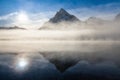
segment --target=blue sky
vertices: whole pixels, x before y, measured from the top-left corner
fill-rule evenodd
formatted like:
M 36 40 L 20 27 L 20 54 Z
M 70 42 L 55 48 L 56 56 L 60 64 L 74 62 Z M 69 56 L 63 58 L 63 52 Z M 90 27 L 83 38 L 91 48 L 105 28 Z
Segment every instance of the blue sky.
M 57 10 L 58 11 L 60 8 L 64 8 L 65 9 L 72 14 L 76 15 L 78 18 L 82 19 L 86 19 L 91 16 L 103 17 L 101 16 L 108 18 L 108 17 L 112 17 L 118 13 L 120 13 L 120 0 L 0 0 L 0 25 L 5 23 L 9 24 L 15 21 L 9 21 L 11 20 L 16 16 L 22 11 L 23 12 L 30 17 L 31 20 L 34 20 L 35 23 L 40 21 L 40 20 L 44 20 L 44 21 L 53 16 Z M 38 17 L 36 18 L 32 19 L 34 18 L 32 17 Z M 38 15 L 39 17 L 36 16 Z M 36 19 L 36 22 L 35 21 Z
M 23 10 L 31 12 L 38 12 L 52 10 L 56 10 L 62 7 L 62 8 L 69 9 L 84 7 L 92 7 L 94 6 L 107 4 L 112 3 L 120 3 L 120 0 L 0 0 L 0 15 L 2 15 L 10 13 L 16 11 Z

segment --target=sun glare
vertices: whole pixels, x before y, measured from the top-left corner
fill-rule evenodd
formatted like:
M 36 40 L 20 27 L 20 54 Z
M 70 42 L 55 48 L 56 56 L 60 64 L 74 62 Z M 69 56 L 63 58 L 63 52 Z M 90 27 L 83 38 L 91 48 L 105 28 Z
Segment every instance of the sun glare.
M 17 60 L 15 64 L 16 68 L 14 68 L 18 71 L 22 71 L 28 68 L 29 63 L 27 59 L 25 58 L 21 58 L 17 59 Z
M 24 12 L 20 12 L 17 17 L 17 21 L 20 23 L 28 23 L 29 19 L 28 15 L 26 15 L 28 14 Z
M 21 68 L 23 68 L 27 66 L 28 62 L 24 59 L 20 59 L 18 62 L 18 66 Z

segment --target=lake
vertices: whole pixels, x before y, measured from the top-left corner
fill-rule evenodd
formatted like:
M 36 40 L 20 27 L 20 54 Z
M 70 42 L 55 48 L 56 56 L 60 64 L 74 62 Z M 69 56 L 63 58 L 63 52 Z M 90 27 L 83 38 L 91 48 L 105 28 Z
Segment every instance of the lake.
M 50 31 L 30 30 L 0 30 L 0 79 L 3 80 L 120 80 L 120 43 L 119 39 L 115 40 L 110 37 L 103 36 L 103 34 L 96 35 L 96 31 L 92 30 L 71 31 Z

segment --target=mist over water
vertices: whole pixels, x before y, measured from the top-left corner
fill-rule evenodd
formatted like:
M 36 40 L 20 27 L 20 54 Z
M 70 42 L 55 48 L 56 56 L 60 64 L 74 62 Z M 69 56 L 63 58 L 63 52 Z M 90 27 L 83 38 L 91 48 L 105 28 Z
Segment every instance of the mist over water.
M 108 33 L 104 33 L 104 31 L 97 31 L 89 29 L 87 31 L 87 29 L 85 30 L 77 30 L 61 31 L 57 30 L 53 31 L 51 30 L 40 30 L 42 31 L 36 30 L 1 30 L 0 33 L 0 51 L 7 52 L 11 51 L 12 52 L 31 52 L 48 51 L 81 51 L 86 50 L 84 51 L 93 50 L 90 48 L 94 48 L 93 49 L 97 47 L 105 45 L 105 46 L 112 47 L 108 45 L 112 45 L 119 44 L 119 37 L 116 35 L 117 36 L 112 36 L 117 33 L 112 33 L 113 35 L 112 35 Z
M 0 69 L 1 67 L 0 73 L 2 77 L 3 74 L 3 80 L 13 80 L 20 79 L 25 80 L 23 79 L 36 80 L 40 79 L 44 80 L 48 80 L 50 79 L 54 80 L 58 79 L 65 80 L 72 80 L 74 79 L 79 80 L 79 78 L 87 80 L 88 79 L 97 79 L 97 78 L 110 80 L 109 79 L 115 80 L 113 79 L 118 80 L 120 79 L 119 74 L 120 76 L 120 62 L 119 64 L 120 58 L 120 53 L 119 55 L 120 49 L 120 43 L 119 38 L 115 39 L 114 40 L 114 36 L 110 36 L 106 37 L 105 35 L 109 35 L 108 34 L 103 31 L 96 31 L 92 29 L 83 29 L 79 30 L 67 30 L 69 31 L 61 30 L 62 31 L 57 30 L 51 31 L 53 30 L 1 30 L 0 33 Z M 8 78 L 4 75 L 9 75 Z M 36 74 L 31 74 L 34 73 Z M 15 76 L 17 77 L 12 77 Z

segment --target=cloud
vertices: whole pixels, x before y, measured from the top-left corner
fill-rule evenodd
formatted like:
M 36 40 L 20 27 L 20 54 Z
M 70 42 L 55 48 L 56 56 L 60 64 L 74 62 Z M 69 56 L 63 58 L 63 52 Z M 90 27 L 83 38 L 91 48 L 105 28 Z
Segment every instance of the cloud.
M 81 20 L 85 20 L 92 16 L 98 17 L 109 20 L 113 19 L 116 15 L 117 14 L 120 12 L 120 3 L 108 3 L 110 4 L 99 5 L 90 7 L 86 7 L 71 9 L 67 10 L 67 11 L 76 16 Z M 29 23 L 19 24 L 18 23 L 16 19 L 16 18 L 20 13 L 21 10 L 17 12 L 13 12 L 3 16 L 0 16 L 0 26 L 12 26 L 16 25 L 18 26 L 30 28 L 30 27 L 33 28 L 38 28 L 52 17 L 54 16 L 57 11 L 49 11 L 37 12 L 33 13 L 35 12 L 29 12 L 25 11 L 28 16 L 30 20 L 29 19 Z M 29 8 L 31 8 L 30 6 Z
M 0 20 L 7 20 L 14 16 L 18 14 L 17 12 L 14 12 L 7 15 L 3 16 L 0 16 Z
M 39 27 L 51 17 L 54 15 L 54 12 L 50 11 L 46 12 L 32 13 L 30 13 L 20 10 L 22 11 L 16 12 L 15 12 L 2 16 L 0 16 L 0 26 L 15 26 L 16 25 L 21 27 L 30 28 L 38 28 Z M 19 15 L 20 17 L 21 13 L 23 15 L 24 14 L 28 17 L 29 21 L 28 19 L 29 22 L 20 23 L 18 20 L 20 19 L 17 19 Z
M 0 16 L 0 26 L 11 26 L 11 25 L 14 21 L 15 18 L 18 14 L 18 12 L 14 12 L 3 16 Z
M 117 13 L 118 14 L 120 12 L 120 8 L 118 7 L 120 7 L 120 3 L 110 3 L 108 4 L 100 5 L 89 7 L 78 8 L 74 9 L 70 9 L 69 12 L 77 16 L 79 19 L 84 20 L 85 20 L 92 16 L 98 17 L 109 20 L 109 19 L 113 19 Z

